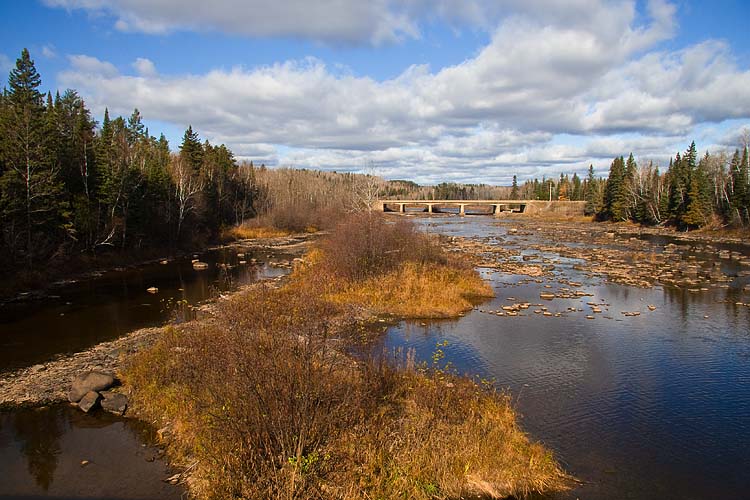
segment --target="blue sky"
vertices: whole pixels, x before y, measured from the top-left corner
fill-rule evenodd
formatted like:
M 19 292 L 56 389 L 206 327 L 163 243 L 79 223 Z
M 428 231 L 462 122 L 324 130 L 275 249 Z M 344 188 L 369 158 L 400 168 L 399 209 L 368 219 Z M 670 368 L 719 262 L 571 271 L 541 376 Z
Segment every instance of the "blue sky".
M 736 147 L 743 128 L 750 127 L 750 7 L 747 2 L 550 0 L 407 0 L 401 1 L 199 0 L 50 0 L 21 2 L 0 0 L 0 70 L 6 74 L 23 47 L 29 48 L 47 90 L 76 88 L 99 120 L 106 105 L 112 113 L 126 115 L 138 106 L 153 134 L 164 131 L 174 149 L 188 124 L 212 142 L 226 143 L 238 157 L 274 165 L 356 171 L 371 168 L 385 177 L 411 179 L 425 183 L 456 181 L 508 184 L 515 173 L 521 178 L 585 171 L 591 162 L 603 174 L 613 156 L 632 152 L 642 161 L 664 162 L 695 139 L 700 149 L 718 152 Z

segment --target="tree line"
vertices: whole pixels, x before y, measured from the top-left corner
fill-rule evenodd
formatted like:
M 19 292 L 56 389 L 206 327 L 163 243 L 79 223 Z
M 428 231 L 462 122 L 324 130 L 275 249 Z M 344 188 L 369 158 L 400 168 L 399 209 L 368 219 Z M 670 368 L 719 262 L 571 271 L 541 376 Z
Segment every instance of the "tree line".
M 253 202 L 258 193 L 253 164 L 239 164 L 226 146 L 201 142 L 197 133 L 188 126 L 177 153 L 172 153 L 165 135 L 153 137 L 145 126 L 137 109 L 128 117 L 111 118 L 106 110 L 100 128 L 76 90 L 69 89 L 56 95 L 40 93 L 41 79 L 28 52 L 25 48 L 11 73 L 0 98 L 0 241 L 1 268 L 16 269 L 20 264 L 31 270 L 38 262 L 82 252 L 96 253 L 107 249 L 128 250 L 152 247 L 173 249 L 207 241 L 215 237 L 223 224 L 237 224 L 253 214 Z
M 705 226 L 725 226 L 744 227 L 750 225 L 750 183 L 748 151 L 748 141 L 744 140 L 741 148 L 736 149 L 731 155 L 724 151 L 714 155 L 707 152 L 699 159 L 694 141 L 683 154 L 678 153 L 671 159 L 666 172 L 662 173 L 652 161 L 638 166 L 632 154 L 626 160 L 621 156 L 612 161 L 602 198 L 598 202 L 597 213 L 601 219 L 620 221 L 631 221 L 651 225 L 673 225 L 681 229 L 693 229 Z

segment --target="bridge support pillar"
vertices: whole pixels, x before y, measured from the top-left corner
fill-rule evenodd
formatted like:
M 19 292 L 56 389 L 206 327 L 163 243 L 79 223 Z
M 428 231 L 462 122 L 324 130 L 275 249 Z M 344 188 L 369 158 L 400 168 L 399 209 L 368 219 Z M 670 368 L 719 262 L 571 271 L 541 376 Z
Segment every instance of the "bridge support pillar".
M 461 216 L 465 216 L 465 204 L 460 204 L 459 207 L 459 215 Z
M 404 203 L 400 203 L 399 206 L 399 212 L 401 213 L 405 213 L 405 205 Z
M 427 212 L 429 213 L 433 213 L 433 204 L 427 204 Z

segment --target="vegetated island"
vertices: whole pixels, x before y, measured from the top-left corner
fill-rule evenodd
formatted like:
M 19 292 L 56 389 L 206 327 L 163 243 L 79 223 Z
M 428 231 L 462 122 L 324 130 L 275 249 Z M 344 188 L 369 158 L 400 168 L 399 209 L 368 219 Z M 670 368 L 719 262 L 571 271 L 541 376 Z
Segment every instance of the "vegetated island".
M 496 392 L 489 383 L 457 375 L 444 367 L 442 346 L 437 346 L 431 363 L 417 363 L 412 353 L 385 353 L 372 346 L 387 318 L 435 318 L 459 315 L 493 293 L 473 268 L 446 255 L 438 244 L 405 219 L 391 221 L 371 212 L 348 217 L 299 262 L 290 277 L 279 287 L 257 285 L 217 305 L 209 318 L 166 329 L 154 346 L 135 355 L 122 374 L 126 390 L 130 391 L 136 414 L 162 428 L 172 460 L 187 467 L 185 480 L 196 497 L 293 498 L 457 498 L 470 495 L 496 497 L 563 490 L 568 480 L 548 449 L 531 441 L 519 428 L 508 395 Z

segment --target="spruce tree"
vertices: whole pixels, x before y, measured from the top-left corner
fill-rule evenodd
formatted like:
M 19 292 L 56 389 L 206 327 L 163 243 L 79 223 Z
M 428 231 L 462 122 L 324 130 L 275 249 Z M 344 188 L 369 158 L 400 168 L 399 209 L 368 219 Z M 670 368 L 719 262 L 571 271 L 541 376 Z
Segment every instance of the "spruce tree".
M 4 110 L 0 126 L 3 138 L 0 154 L 6 170 L 0 180 L 0 190 L 4 231 L 13 232 L 11 241 L 24 241 L 23 253 L 28 267 L 32 267 L 35 256 L 51 251 L 63 238 L 66 214 L 61 184 L 55 167 L 56 162 L 52 155 L 47 134 L 53 125 L 44 105 L 44 97 L 39 90 L 41 80 L 27 49 L 23 49 L 14 69 L 10 72 Z
M 601 210 L 601 205 L 599 201 L 599 195 L 598 182 L 595 177 L 593 165 L 591 163 L 588 170 L 587 178 L 585 182 L 584 197 L 586 202 L 584 212 L 587 215 L 593 215 L 598 214 Z
M 204 150 L 197 133 L 193 132 L 192 126 L 189 126 L 183 135 L 183 139 L 180 148 L 180 154 L 182 158 L 190 167 L 193 173 L 197 175 L 200 171 L 203 160 Z
M 615 221 L 621 221 L 627 219 L 627 207 L 625 201 L 625 159 L 621 156 L 614 159 L 610 167 L 610 170 L 605 189 L 604 208 L 604 216 Z
M 519 193 L 517 181 L 517 175 L 514 174 L 513 176 L 511 193 L 510 194 L 510 199 L 515 200 L 519 199 Z

